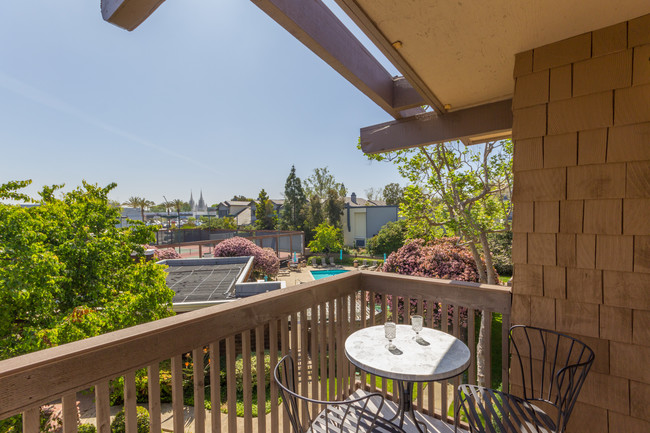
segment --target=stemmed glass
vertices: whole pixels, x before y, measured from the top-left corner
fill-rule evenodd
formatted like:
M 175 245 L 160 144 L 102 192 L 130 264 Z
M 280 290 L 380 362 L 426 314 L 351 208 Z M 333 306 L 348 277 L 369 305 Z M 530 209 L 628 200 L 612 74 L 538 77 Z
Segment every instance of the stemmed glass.
M 416 334 L 415 339 L 418 342 L 420 338 L 419 336 L 419 332 L 422 331 L 423 327 L 423 317 L 420 315 L 415 315 L 411 316 L 411 321 L 413 332 L 414 330 Z
M 384 325 L 385 334 L 385 338 L 389 340 L 388 349 L 390 351 L 395 350 L 396 346 L 392 343 L 392 340 L 396 338 L 396 324 L 393 322 L 386 322 Z

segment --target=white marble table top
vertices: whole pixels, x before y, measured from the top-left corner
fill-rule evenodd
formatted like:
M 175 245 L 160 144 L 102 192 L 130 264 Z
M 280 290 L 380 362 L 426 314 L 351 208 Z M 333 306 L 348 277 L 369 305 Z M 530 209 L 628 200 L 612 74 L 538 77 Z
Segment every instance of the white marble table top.
M 459 375 L 470 366 L 470 352 L 468 348 L 463 342 L 449 334 L 429 328 L 423 328 L 419 336 L 430 345 L 421 345 L 414 339 L 415 334 L 410 325 L 397 325 L 396 339 L 392 343 L 399 349 L 392 352 L 388 350 L 388 340 L 384 337 L 384 325 L 362 328 L 352 334 L 345 340 L 345 353 L 349 360 L 358 367 L 367 372 L 384 378 L 414 382 L 421 382 L 447 379 Z

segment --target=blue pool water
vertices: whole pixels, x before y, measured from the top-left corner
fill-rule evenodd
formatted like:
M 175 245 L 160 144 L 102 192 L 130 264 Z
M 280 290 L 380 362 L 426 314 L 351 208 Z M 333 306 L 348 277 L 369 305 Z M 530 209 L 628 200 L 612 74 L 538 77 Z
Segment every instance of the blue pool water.
M 340 270 L 314 270 L 310 271 L 314 279 L 317 280 L 329 277 L 347 272 L 349 272 L 348 270 L 344 270 L 338 269 Z

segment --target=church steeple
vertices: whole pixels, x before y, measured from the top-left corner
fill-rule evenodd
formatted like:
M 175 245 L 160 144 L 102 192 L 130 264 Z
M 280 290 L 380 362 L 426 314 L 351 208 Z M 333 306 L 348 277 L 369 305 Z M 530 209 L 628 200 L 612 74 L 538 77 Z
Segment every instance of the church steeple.
M 200 196 L 197 206 L 197 210 L 200 212 L 204 212 L 207 211 L 207 206 L 203 198 L 202 194 L 202 190 L 201 189 Z
M 195 203 L 193 198 L 193 194 L 191 190 L 191 195 L 190 197 L 189 204 L 191 211 L 195 211 Z

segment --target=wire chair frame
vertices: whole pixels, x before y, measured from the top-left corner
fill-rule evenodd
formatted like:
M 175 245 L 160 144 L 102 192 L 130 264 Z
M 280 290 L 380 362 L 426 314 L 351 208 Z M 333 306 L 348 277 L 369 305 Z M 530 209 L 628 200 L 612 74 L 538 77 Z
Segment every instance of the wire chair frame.
M 296 374 L 294 367 L 294 361 L 290 353 L 280 360 L 274 370 L 274 378 L 280 389 L 281 396 L 292 427 L 295 433 L 320 432 L 328 432 L 332 431 L 356 433 L 380 431 L 385 432 L 404 432 L 401 428 L 381 418 L 380 414 L 385 402 L 383 395 L 379 393 L 371 393 L 358 398 L 341 401 L 328 401 L 312 399 L 301 395 L 296 392 L 297 387 Z M 323 408 L 314 418 L 310 406 L 316 409 Z M 369 408 L 370 402 L 375 402 L 375 407 Z
M 542 402 L 553 406 L 557 410 L 555 425 L 558 432 L 564 431 L 577 399 L 578 395 L 595 358 L 594 352 L 584 343 L 572 337 L 552 330 L 522 325 L 516 325 L 510 328 L 510 341 L 513 347 L 511 363 L 511 375 L 514 368 L 518 368 L 521 375 L 524 401 L 533 402 Z

